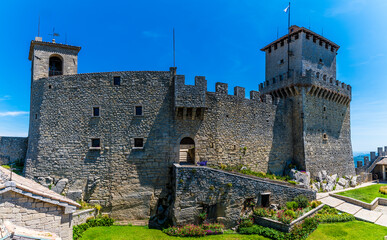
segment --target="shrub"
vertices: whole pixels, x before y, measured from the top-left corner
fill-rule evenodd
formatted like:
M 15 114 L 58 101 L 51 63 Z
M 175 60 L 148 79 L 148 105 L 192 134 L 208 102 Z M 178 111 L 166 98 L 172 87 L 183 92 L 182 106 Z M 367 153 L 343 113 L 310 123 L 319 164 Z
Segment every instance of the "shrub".
M 242 234 L 250 235 L 252 234 L 256 234 L 273 239 L 285 239 L 286 234 L 282 232 L 278 231 L 274 229 L 269 228 L 257 225 L 253 225 L 252 227 L 248 227 L 239 229 L 239 233 Z
M 383 194 L 387 194 L 387 186 L 381 186 L 379 190 L 379 192 Z
M 205 221 L 207 218 L 207 213 L 205 212 L 203 212 L 198 215 L 198 216 L 201 221 Z
M 115 220 L 107 216 L 102 216 L 104 217 L 93 218 L 89 218 L 85 221 L 87 222 L 73 227 L 73 239 L 76 240 L 82 237 L 82 235 L 87 229 L 91 227 L 104 226 L 112 226 Z
M 232 187 L 232 183 L 227 183 L 227 187 Z
M 315 200 L 310 203 L 310 204 L 313 209 L 320 205 L 322 203 L 319 201 Z
M 277 211 L 277 219 L 281 222 L 285 223 L 286 224 L 290 224 L 292 222 L 293 218 L 293 217 L 286 215 L 285 215 L 283 211 L 279 211 L 278 213 Z
M 287 202 L 286 205 L 287 209 L 289 209 L 294 210 L 298 208 L 298 203 L 294 201 L 290 202 Z
M 255 216 L 263 217 L 267 217 L 271 216 L 269 209 L 265 208 L 259 208 L 255 209 L 253 213 L 254 213 Z
M 252 227 L 254 223 L 254 219 L 251 217 L 243 217 L 245 218 L 241 218 L 240 223 L 238 227 L 239 228 L 241 228 Z
M 206 235 L 214 235 L 223 234 L 223 232 L 224 228 L 225 228 L 223 224 L 217 223 L 206 223 L 201 226 L 201 227 L 204 231 L 205 229 Z
M 285 211 L 284 210 L 284 215 L 294 218 L 296 217 L 296 215 L 294 211 L 289 209 Z
M 163 232 L 167 234 L 167 235 L 179 237 L 202 237 L 206 235 L 206 231 L 199 226 L 191 225 L 184 225 L 186 226 L 178 227 L 170 227 L 166 229 L 163 230 Z
M 295 185 L 297 184 L 297 182 L 292 180 L 288 180 L 288 183 Z
M 297 202 L 298 206 L 298 207 L 302 208 L 306 208 L 308 205 L 308 200 L 304 195 L 300 195 L 296 197 L 295 196 L 294 201 Z
M 352 215 L 347 213 L 341 213 L 339 214 L 316 214 L 316 219 L 320 222 L 325 223 L 342 222 L 354 221 L 355 219 L 356 218 Z
M 288 239 L 306 239 L 308 236 L 310 234 L 315 230 L 317 229 L 319 223 L 318 222 L 316 218 L 312 217 L 313 218 L 308 218 L 301 224 L 297 224 L 291 231 Z

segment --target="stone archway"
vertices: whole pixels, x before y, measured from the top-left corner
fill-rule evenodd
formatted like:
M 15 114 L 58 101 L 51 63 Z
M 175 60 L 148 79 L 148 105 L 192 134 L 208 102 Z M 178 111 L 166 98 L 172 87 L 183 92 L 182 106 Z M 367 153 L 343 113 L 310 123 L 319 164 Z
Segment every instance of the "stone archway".
M 180 142 L 179 159 L 179 163 L 182 164 L 195 164 L 195 143 L 193 139 L 189 137 L 184 137 Z

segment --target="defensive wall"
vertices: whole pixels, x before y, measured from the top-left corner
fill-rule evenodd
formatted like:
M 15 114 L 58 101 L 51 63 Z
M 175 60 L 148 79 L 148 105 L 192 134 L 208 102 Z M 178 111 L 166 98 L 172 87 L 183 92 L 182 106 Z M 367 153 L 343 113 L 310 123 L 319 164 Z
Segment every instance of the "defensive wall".
M 233 227 L 237 225 L 241 215 L 250 205 L 258 206 L 262 206 L 264 201 L 265 196 L 270 199 L 270 203 L 284 206 L 287 201 L 292 201 L 296 196 L 303 195 L 313 201 L 316 197 L 316 193 L 312 190 L 287 183 L 274 180 L 266 180 L 249 176 L 231 173 L 206 167 L 184 166 L 175 163 L 173 171 L 173 179 L 175 191 L 172 218 L 174 225 L 183 225 L 188 223 L 197 222 L 199 214 L 205 212 L 210 221 L 215 221 L 222 222 L 229 227 Z
M 170 71 L 118 72 L 82 74 L 52 77 L 39 79 L 32 82 L 31 114 L 28 151 L 25 172 L 27 177 L 35 179 L 49 177 L 54 178 L 54 183 L 64 178 L 69 180 L 63 193 L 78 191 L 84 200 L 100 204 L 113 212 L 113 216 L 120 219 L 149 217 L 154 211 L 158 199 L 166 196 L 169 173 L 168 168 L 178 162 L 180 140 L 187 136 L 195 141 L 195 161 L 207 161 L 211 164 L 244 165 L 256 171 L 269 172 L 282 174 L 287 162 L 292 160 L 292 128 L 289 119 L 291 108 L 291 101 L 273 101 L 270 95 L 260 95 L 255 90 L 250 93 L 251 99 L 245 99 L 244 88 L 236 87 L 233 95 L 228 95 L 228 86 L 224 83 L 216 83 L 216 92 L 206 92 L 207 84 L 204 77 L 196 77 L 196 85 L 184 85 L 184 76 L 174 74 L 175 70 Z M 134 148 L 134 138 L 144 138 L 144 148 Z M 98 148 L 93 148 L 90 140 L 95 138 L 100 139 L 102 145 Z M 92 117 L 92 109 L 96 106 L 100 107 L 100 117 Z M 135 106 L 142 106 L 143 113 L 140 117 L 134 114 Z M 120 86 L 113 85 L 113 78 L 119 76 L 121 80 Z
M 0 137 L 0 165 L 6 165 L 17 162 L 18 161 L 24 161 L 25 159 L 27 149 L 28 139 L 24 137 Z

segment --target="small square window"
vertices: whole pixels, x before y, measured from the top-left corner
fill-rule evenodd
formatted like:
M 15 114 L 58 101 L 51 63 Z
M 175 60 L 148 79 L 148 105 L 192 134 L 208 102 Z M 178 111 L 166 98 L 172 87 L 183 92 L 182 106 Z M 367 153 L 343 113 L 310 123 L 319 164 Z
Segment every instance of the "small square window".
M 134 138 L 134 148 L 143 148 L 144 146 L 144 139 L 142 138 Z
M 91 147 L 94 148 L 100 148 L 101 147 L 100 143 L 100 139 L 98 138 L 94 138 L 96 139 L 91 139 Z
M 93 107 L 93 117 L 99 117 L 100 115 L 100 108 L 98 107 Z
M 143 115 L 143 111 L 142 106 L 136 106 L 135 109 L 135 115 L 138 116 L 142 116 Z
M 115 76 L 113 79 L 113 81 L 114 85 L 118 85 L 116 86 L 120 85 L 121 81 L 121 80 L 120 76 Z

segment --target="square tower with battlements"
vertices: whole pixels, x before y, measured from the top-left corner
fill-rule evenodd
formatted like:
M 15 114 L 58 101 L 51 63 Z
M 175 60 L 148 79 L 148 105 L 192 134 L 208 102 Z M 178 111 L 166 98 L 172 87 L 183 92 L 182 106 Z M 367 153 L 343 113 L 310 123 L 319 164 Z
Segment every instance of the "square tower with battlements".
M 289 34 L 278 39 L 261 49 L 266 53 L 266 75 L 265 82 L 259 85 L 261 94 L 270 94 L 275 99 L 288 99 L 292 101 L 292 108 L 293 160 L 299 169 L 309 171 L 314 175 L 323 170 L 327 170 L 329 174 L 354 175 L 354 163 L 352 157 L 352 151 L 350 129 L 350 112 L 351 86 L 336 80 L 336 57 L 339 46 L 322 36 L 302 27 L 292 26 L 289 30 Z

